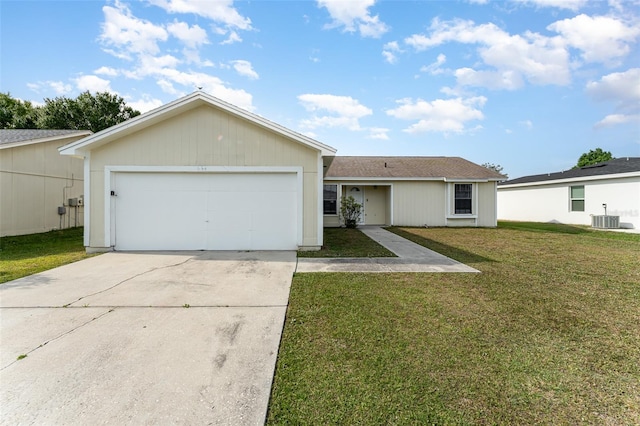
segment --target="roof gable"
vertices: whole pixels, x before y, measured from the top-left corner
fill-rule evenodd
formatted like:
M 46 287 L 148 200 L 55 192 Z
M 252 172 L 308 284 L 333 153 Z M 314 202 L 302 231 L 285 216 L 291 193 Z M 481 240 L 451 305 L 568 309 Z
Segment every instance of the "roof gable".
M 9 148 L 13 147 L 40 143 L 67 139 L 71 137 L 78 137 L 90 135 L 92 132 L 88 130 L 67 130 L 45 129 L 0 129 L 0 149 Z
M 336 149 L 287 128 L 258 115 L 228 103 L 201 91 L 196 91 L 184 97 L 164 105 L 119 124 L 94 134 L 88 137 L 60 148 L 60 153 L 64 155 L 81 155 L 86 152 L 115 140 L 123 136 L 128 135 L 185 112 L 203 105 L 208 105 L 222 110 L 237 117 L 251 122 L 263 128 L 270 130 L 311 148 L 319 151 L 324 155 L 335 155 Z
M 504 179 L 504 176 L 494 171 L 459 157 L 396 157 L 336 156 L 325 158 L 325 179 L 369 179 L 373 178 L 384 179 L 466 180 L 487 180 L 496 181 Z
M 640 157 L 623 157 L 592 165 L 559 172 L 526 176 L 510 180 L 500 183 L 501 186 L 512 185 L 541 183 L 549 181 L 595 177 L 601 176 L 605 178 L 625 173 L 640 172 Z

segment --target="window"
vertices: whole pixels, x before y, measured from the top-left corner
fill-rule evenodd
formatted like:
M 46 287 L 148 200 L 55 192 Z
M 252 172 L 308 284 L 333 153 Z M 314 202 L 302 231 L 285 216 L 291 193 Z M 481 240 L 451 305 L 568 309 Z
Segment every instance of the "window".
M 454 208 L 455 214 L 472 214 L 472 184 L 455 184 Z
M 585 197 L 584 186 L 570 186 L 570 212 L 585 212 Z
M 323 185 L 323 210 L 325 215 L 333 214 L 337 214 L 337 185 Z

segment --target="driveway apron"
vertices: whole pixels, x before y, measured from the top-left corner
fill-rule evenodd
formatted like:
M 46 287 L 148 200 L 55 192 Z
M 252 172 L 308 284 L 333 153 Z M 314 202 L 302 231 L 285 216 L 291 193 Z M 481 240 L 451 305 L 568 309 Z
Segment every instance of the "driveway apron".
M 0 285 L 0 424 L 211 424 L 258 425 L 264 422 L 295 262 L 295 252 L 170 252 L 166 253 L 109 253 Z

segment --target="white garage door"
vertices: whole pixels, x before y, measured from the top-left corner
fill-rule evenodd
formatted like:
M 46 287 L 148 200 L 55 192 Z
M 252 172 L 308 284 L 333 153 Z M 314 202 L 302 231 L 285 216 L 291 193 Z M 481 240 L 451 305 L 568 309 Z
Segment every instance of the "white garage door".
M 297 248 L 298 210 L 297 177 L 294 173 L 132 173 L 119 172 L 114 174 L 112 205 L 112 243 L 117 250 L 291 250 Z

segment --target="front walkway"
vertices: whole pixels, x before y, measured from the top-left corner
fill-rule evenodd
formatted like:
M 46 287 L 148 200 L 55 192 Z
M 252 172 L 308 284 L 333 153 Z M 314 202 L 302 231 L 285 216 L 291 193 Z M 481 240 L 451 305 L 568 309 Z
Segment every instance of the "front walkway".
M 398 258 L 298 258 L 296 273 L 311 272 L 469 272 L 476 273 L 480 271 L 435 252 L 388 231 L 379 226 L 363 226 L 358 228 L 366 235 L 398 256 Z

